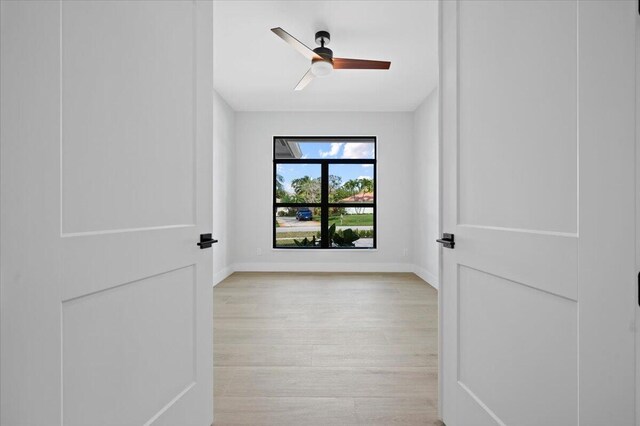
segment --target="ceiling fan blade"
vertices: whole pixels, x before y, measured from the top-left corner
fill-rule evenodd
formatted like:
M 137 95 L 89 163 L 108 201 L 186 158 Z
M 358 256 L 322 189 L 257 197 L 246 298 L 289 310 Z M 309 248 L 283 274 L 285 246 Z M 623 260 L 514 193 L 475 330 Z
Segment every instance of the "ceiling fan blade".
M 391 62 L 386 61 L 364 60 L 359 59 L 337 58 L 333 58 L 333 69 L 382 69 L 386 70 L 390 68 Z
M 320 58 L 314 51 L 302 43 L 294 37 L 278 26 L 277 28 L 273 28 L 270 30 L 281 38 L 300 53 L 309 59 L 313 59 Z
M 295 88 L 295 91 L 299 91 L 303 89 L 314 79 L 314 75 L 312 73 L 310 68 L 305 75 L 304 75 Z

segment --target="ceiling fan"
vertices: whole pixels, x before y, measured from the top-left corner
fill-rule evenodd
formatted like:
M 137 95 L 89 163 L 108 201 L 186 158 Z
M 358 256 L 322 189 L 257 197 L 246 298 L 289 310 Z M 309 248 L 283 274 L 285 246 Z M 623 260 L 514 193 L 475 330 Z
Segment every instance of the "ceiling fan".
M 330 40 L 330 34 L 326 31 L 318 31 L 315 35 L 315 42 L 321 46 L 312 50 L 281 28 L 277 27 L 270 30 L 281 38 L 305 57 L 311 60 L 311 67 L 302 78 L 295 88 L 296 91 L 301 90 L 312 80 L 316 77 L 323 77 L 328 75 L 335 69 L 374 69 L 389 70 L 391 63 L 387 61 L 363 60 L 359 59 L 333 58 L 333 51 L 325 46 L 329 44 Z

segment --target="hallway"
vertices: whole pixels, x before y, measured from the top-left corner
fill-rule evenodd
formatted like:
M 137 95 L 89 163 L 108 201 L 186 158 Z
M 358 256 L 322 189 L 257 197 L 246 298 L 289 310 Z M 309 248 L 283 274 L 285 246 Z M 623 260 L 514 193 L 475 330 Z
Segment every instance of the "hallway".
M 214 288 L 214 401 L 216 426 L 231 425 L 439 425 L 437 418 L 437 291 L 413 274 L 403 273 L 235 273 Z

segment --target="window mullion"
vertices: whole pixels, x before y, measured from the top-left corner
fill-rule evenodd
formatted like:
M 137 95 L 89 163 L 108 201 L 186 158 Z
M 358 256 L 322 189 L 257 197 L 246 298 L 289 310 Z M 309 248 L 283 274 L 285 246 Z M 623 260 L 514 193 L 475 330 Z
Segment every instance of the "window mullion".
M 329 234 L 328 230 L 329 212 L 328 208 L 329 192 L 329 164 L 325 160 L 321 165 L 321 248 L 330 248 Z

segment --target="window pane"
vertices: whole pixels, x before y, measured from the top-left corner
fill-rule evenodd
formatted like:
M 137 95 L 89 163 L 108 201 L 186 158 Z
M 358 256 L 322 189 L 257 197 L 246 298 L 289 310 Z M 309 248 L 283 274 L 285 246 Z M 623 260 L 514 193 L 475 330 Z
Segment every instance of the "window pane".
M 329 202 L 334 203 L 374 203 L 374 193 L 373 164 L 329 164 Z
M 359 139 L 356 141 L 350 141 L 349 138 L 341 139 L 316 139 L 276 138 L 274 149 L 276 159 L 375 159 L 375 146 L 374 139 Z
M 275 246 L 280 248 L 283 247 L 306 248 L 320 248 L 320 230 L 321 208 L 306 207 L 286 208 L 281 207 L 276 209 L 276 237 Z
M 329 212 L 329 232 L 332 248 L 374 248 L 374 207 L 361 207 L 331 208 Z
M 318 164 L 278 164 L 276 168 L 276 176 L 275 189 L 277 202 L 288 203 L 319 203 L 321 200 L 321 166 Z

